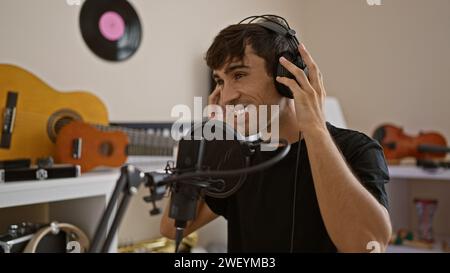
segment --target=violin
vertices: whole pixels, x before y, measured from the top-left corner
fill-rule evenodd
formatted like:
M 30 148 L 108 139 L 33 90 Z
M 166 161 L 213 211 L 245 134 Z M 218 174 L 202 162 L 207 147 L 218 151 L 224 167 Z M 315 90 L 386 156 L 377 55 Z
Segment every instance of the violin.
M 442 159 L 446 157 L 446 153 L 450 153 L 450 149 L 447 145 L 446 139 L 440 134 L 436 132 L 419 132 L 419 134 L 414 136 L 405 134 L 402 128 L 389 124 L 385 124 L 376 129 L 373 134 L 373 138 L 379 142 L 383 147 L 385 156 L 387 160 L 399 160 L 408 157 L 412 157 L 419 160 Z

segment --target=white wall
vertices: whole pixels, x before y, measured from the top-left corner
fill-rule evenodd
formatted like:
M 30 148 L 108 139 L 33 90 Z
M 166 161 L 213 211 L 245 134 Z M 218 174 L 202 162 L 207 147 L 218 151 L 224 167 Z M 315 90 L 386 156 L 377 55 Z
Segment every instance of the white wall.
M 204 55 L 215 34 L 226 25 L 234 23 L 249 15 L 270 12 L 282 14 L 295 22 L 299 5 L 295 0 L 272 1 L 268 0 L 238 0 L 218 1 L 196 0 L 168 0 L 162 1 L 136 0 L 132 1 L 141 19 L 143 27 L 143 40 L 139 51 L 129 60 L 119 63 L 111 63 L 97 58 L 85 45 L 79 30 L 78 19 L 80 7 L 67 5 L 65 0 L 0 0 L 0 62 L 17 64 L 32 71 L 58 90 L 69 90 L 80 89 L 93 92 L 105 102 L 110 112 L 110 119 L 116 121 L 161 121 L 171 119 L 170 111 L 175 104 L 184 104 L 193 105 L 193 96 L 206 95 L 208 90 L 207 68 L 203 60 Z
M 405 127 L 410 134 L 417 134 L 419 130 L 436 130 L 442 132 L 450 140 L 450 76 L 450 0 L 382 0 L 382 6 L 368 6 L 365 0 L 347 0 L 343 1 L 321 0 L 305 0 L 301 14 L 306 25 L 304 34 L 307 45 L 323 73 L 328 94 L 336 97 L 340 100 L 349 127 L 358 129 L 371 134 L 376 127 L 384 122 L 392 122 Z

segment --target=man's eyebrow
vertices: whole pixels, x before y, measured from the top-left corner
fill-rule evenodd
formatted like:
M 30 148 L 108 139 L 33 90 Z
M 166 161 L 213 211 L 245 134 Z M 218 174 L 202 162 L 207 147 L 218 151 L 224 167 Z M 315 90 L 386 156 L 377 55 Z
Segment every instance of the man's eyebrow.
M 235 64 L 231 64 L 226 68 L 224 73 L 227 74 L 228 74 L 234 70 L 239 69 L 250 69 L 250 66 L 245 65 L 241 63 L 237 63 Z M 220 77 L 215 71 L 213 74 L 213 78 L 215 79 L 220 78 Z
M 250 67 L 241 63 L 236 63 L 238 64 L 231 64 L 226 68 L 225 73 L 226 74 L 227 74 L 233 71 L 233 70 L 245 68 L 243 69 L 249 69 Z

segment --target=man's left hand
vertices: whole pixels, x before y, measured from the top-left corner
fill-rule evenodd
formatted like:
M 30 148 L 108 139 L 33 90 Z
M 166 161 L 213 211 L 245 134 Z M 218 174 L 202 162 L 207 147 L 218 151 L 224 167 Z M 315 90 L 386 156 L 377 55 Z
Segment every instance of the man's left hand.
M 305 74 L 304 71 L 283 57 L 280 58 L 280 63 L 289 71 L 294 75 L 296 80 L 285 77 L 277 77 L 277 81 L 289 87 L 292 92 L 294 97 L 296 114 L 300 131 L 307 135 L 310 130 L 319 129 L 326 129 L 325 118 L 323 107 L 326 95 L 321 72 L 309 53 L 302 43 L 298 49 L 308 69 L 308 78 Z

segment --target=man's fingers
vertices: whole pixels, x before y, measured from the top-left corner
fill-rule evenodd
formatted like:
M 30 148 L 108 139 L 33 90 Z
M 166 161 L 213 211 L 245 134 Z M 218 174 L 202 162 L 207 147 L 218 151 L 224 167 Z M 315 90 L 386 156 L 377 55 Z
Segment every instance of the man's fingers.
M 216 87 L 215 89 L 208 98 L 208 114 L 209 118 L 213 119 L 214 118 L 221 118 L 221 115 L 223 115 L 223 110 L 218 108 L 222 108 L 220 106 L 221 90 L 223 90 L 217 86 Z
M 280 76 L 276 77 L 276 80 L 280 83 L 288 87 L 293 93 L 297 92 L 301 92 L 302 90 L 301 88 L 295 80 L 285 77 L 278 77 Z
M 305 47 L 303 43 L 301 43 L 298 48 L 300 54 L 308 69 L 309 78 L 310 78 L 312 84 L 318 86 L 320 85 L 321 77 L 320 72 L 317 65 L 310 54 Z
M 282 56 L 279 61 L 280 61 L 281 65 L 287 69 L 290 73 L 294 75 L 294 76 L 300 84 L 302 89 L 306 91 L 312 91 L 313 89 L 308 79 L 303 70 Z
M 220 100 L 220 95 L 221 89 L 216 87 L 216 88 L 211 94 L 208 98 L 208 104 L 210 105 L 215 104 L 219 104 Z

